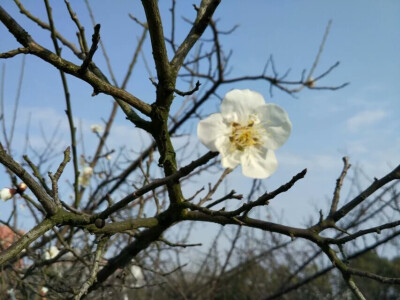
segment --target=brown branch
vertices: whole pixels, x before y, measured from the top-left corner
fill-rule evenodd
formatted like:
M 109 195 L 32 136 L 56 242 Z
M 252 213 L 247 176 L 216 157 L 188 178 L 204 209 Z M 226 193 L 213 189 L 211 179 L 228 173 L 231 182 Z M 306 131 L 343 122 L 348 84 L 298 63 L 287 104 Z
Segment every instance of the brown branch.
M 29 173 L 27 173 L 25 169 L 21 167 L 21 165 L 16 162 L 11 156 L 7 154 L 0 142 L 0 162 L 9 169 L 21 179 L 30 189 L 34 193 L 36 197 L 43 207 L 48 215 L 54 215 L 58 209 L 53 201 L 42 187 L 33 179 Z
M 220 185 L 226 177 L 228 175 L 234 170 L 228 168 L 224 170 L 219 178 L 212 188 L 210 183 L 209 186 L 209 190 L 207 194 L 201 199 L 197 205 L 200 206 L 202 206 L 202 204 L 210 200 L 211 198 L 215 193 Z M 234 191 L 233 192 L 234 194 Z
M 107 68 L 110 74 L 111 79 L 112 83 L 116 86 L 118 86 L 118 84 L 116 78 L 112 69 L 111 62 L 104 45 L 103 41 L 100 38 L 100 44 L 104 58 L 106 62 Z M 88 10 L 89 14 L 93 27 L 96 26 L 97 22 L 96 21 L 91 7 L 88 0 L 85 0 L 85 3 Z
M 173 243 L 169 241 L 164 238 L 160 238 L 159 241 L 160 241 L 171 247 L 179 247 L 184 248 L 191 247 L 202 246 L 202 243 L 187 244 L 177 243 Z
M 79 201 L 78 186 L 78 178 L 79 174 L 78 165 L 78 156 L 76 148 L 76 129 L 74 123 L 72 109 L 71 105 L 69 88 L 65 74 L 62 70 L 59 70 L 60 75 L 62 83 L 66 105 L 66 113 L 68 121 L 71 143 L 73 160 L 74 172 L 74 189 L 75 197 L 76 201 Z M 50 26 L 51 36 L 56 54 L 61 57 L 61 50 L 58 45 L 55 27 L 52 14 L 52 10 L 48 0 L 45 0 L 45 4 Z M 59 201 L 57 191 L 54 191 L 54 189 L 58 189 L 57 183 L 58 179 L 52 179 L 53 191 L 53 196 L 55 199 L 58 206 L 60 207 L 61 205 Z M 64 158 L 66 158 L 66 152 L 64 152 Z M 69 149 L 68 151 L 68 158 L 69 156 Z
M 264 221 L 247 217 L 237 217 L 235 218 L 218 215 L 211 215 L 204 213 L 201 211 L 189 211 L 183 216 L 183 220 L 197 221 L 208 222 L 223 225 L 235 225 L 244 226 L 252 228 L 257 228 L 265 231 L 279 233 L 287 236 L 291 238 L 300 237 L 313 241 L 315 240 L 315 236 L 307 229 L 300 228 L 288 226 L 271 222 Z
M 48 174 L 51 180 L 52 184 L 52 192 L 53 198 L 55 201 L 58 207 L 61 207 L 61 203 L 58 194 L 58 181 L 70 159 L 70 147 L 67 147 L 65 151 L 64 152 L 64 158 L 62 162 L 60 164 L 55 174 L 54 175 L 50 172 L 48 172 Z
M 148 229 L 141 232 L 135 237 L 135 241 L 129 244 L 121 250 L 119 254 L 114 257 L 109 259 L 106 265 L 98 272 L 96 281 L 90 288 L 88 292 L 96 289 L 101 286 L 101 284 L 119 268 L 123 268 L 141 251 L 149 246 L 153 242 L 159 239 L 163 233 L 171 224 L 170 222 L 165 222 L 167 223 L 157 225 L 157 226 Z M 171 212 L 166 212 L 167 215 Z
M 64 1 L 64 2 L 66 5 L 71 18 L 74 22 L 76 25 L 78 29 L 77 36 L 78 34 L 79 43 L 81 46 L 81 48 L 82 52 L 86 53 L 88 50 L 87 41 L 86 43 L 85 31 L 84 27 L 80 24 L 80 22 L 76 14 L 72 9 L 71 5 L 70 5 L 69 1 L 65 0 Z
M 161 179 L 157 179 L 148 184 L 122 199 L 100 213 L 95 215 L 96 216 L 92 218 L 96 218 L 106 219 L 108 216 L 124 207 L 134 200 L 138 198 L 144 194 L 158 187 L 169 183 L 178 182 L 180 178 L 185 176 L 189 174 L 196 168 L 201 165 L 206 164 L 210 160 L 218 155 L 218 152 L 211 152 L 211 151 L 198 159 L 192 162 L 188 165 L 179 169 L 176 173 Z
M 23 235 L 20 239 L 8 248 L 0 253 L 0 266 L 1 266 L 8 261 L 16 257 L 23 250 L 28 248 L 31 243 L 40 237 L 46 232 L 54 226 L 52 222 L 48 219 L 44 219 L 41 223 L 37 225 L 27 233 Z
M 91 47 L 82 64 L 78 72 L 78 73 L 82 74 L 86 72 L 89 65 L 92 60 L 93 57 L 96 50 L 97 50 L 99 41 L 100 39 L 100 30 L 101 26 L 100 24 L 96 24 L 94 28 L 94 32 L 92 36 L 92 43 Z
M 326 27 L 324 35 L 318 51 L 317 55 L 311 68 L 308 76 L 307 77 L 307 81 L 311 80 L 314 72 L 318 64 L 324 48 L 327 38 L 329 34 L 330 29 L 332 22 L 332 20 L 329 20 L 327 27 Z
M 369 278 L 385 284 L 400 284 L 400 278 L 393 278 L 382 276 L 368 272 L 349 267 L 347 270 L 350 274 L 365 278 Z
M 329 214 L 333 214 L 337 209 L 337 206 L 339 202 L 340 197 L 340 193 L 343 182 L 348 170 L 350 167 L 351 166 L 348 161 L 348 157 L 343 157 L 343 160 L 344 164 L 343 169 L 339 178 L 337 179 L 331 206 Z
M 339 221 L 342 218 L 346 215 L 353 209 L 361 203 L 376 191 L 391 181 L 400 179 L 400 164 L 391 172 L 382 178 L 376 180 L 366 189 L 352 200 L 337 211 L 330 215 L 329 215 L 327 220 L 331 220 L 335 222 Z
M 290 181 L 282 185 L 278 188 L 270 193 L 266 193 L 254 201 L 244 204 L 239 208 L 235 210 L 231 211 L 224 211 L 222 210 L 216 211 L 187 202 L 182 203 L 182 207 L 183 206 L 192 210 L 196 210 L 208 215 L 213 216 L 220 216 L 228 218 L 239 216 L 242 212 L 249 212 L 253 208 L 257 206 L 262 206 L 267 204 L 269 200 L 273 199 L 280 194 L 285 192 L 289 190 L 296 182 L 304 177 L 308 169 L 304 169 L 304 170 L 295 175 Z
M 156 218 L 138 218 L 136 219 L 131 219 L 119 222 L 114 222 L 106 224 L 100 228 L 93 224 L 85 226 L 85 229 L 94 234 L 113 234 L 120 233 L 129 232 L 135 229 L 142 228 L 151 228 L 157 226 L 159 222 Z M 100 220 L 102 219 L 97 219 Z
M 337 239 L 333 238 L 328 238 L 324 239 L 324 241 L 330 244 L 343 244 L 347 242 L 351 241 L 359 237 L 367 234 L 374 233 L 380 234 L 382 230 L 396 227 L 400 225 L 400 220 L 392 222 L 370 228 L 369 229 L 361 230 L 353 234 L 351 234 L 345 237 Z
M 27 10 L 25 8 L 20 2 L 19 0 L 14 0 L 14 1 L 20 10 L 20 14 L 21 13 L 25 15 L 34 22 L 42 28 L 50 31 L 50 25 L 44 22 L 38 18 L 34 16 Z M 58 40 L 59 40 L 74 53 L 77 57 L 82 58 L 84 54 L 80 51 L 77 48 L 74 44 L 70 42 L 59 33 L 59 32 L 55 31 L 55 34 Z
M 150 35 L 153 57 L 156 66 L 157 74 L 158 79 L 162 86 L 164 86 L 170 78 L 170 64 L 169 66 L 167 51 L 165 43 L 162 22 L 158 6 L 158 0 L 142 0 L 142 4 L 144 8 L 146 16 L 147 23 Z
M 82 285 L 79 290 L 77 294 L 75 295 L 74 300 L 79 300 L 83 297 L 82 296 L 87 294 L 89 289 L 96 281 L 96 276 L 98 272 L 99 267 L 107 241 L 109 240 L 109 237 L 105 236 L 103 236 L 100 240 L 97 245 L 97 247 L 93 261 L 92 267 L 90 271 L 89 277 Z
M 90 71 L 83 74 L 79 74 L 80 67 L 68 61 L 61 58 L 47 49 L 36 43 L 32 38 L 8 13 L 0 6 L 0 20 L 23 46 L 29 49 L 29 53 L 39 57 L 59 69 L 83 80 L 90 84 L 94 89 L 96 93 L 104 93 L 120 99 L 131 105 L 147 116 L 149 116 L 151 112 L 151 106 L 134 96 L 124 90 L 123 90 L 111 85 L 100 78 Z
M 4 59 L 13 57 L 19 54 L 27 54 L 29 53 L 29 49 L 27 48 L 16 48 L 18 49 L 11 50 L 7 52 L 1 53 L 0 54 L 0 59 Z
M 174 92 L 179 95 L 182 96 L 187 96 L 191 95 L 197 91 L 198 91 L 201 84 L 199 81 L 197 81 L 194 88 L 193 89 L 189 91 L 183 92 L 177 89 L 174 89 Z
M 236 192 L 237 191 L 233 190 L 231 192 L 224 196 L 219 199 L 216 200 L 207 205 L 206 208 L 210 208 L 226 200 L 230 199 L 234 199 L 241 200 L 243 199 L 243 195 L 241 194 L 236 194 Z
M 23 158 L 28 164 L 32 170 L 33 171 L 33 175 L 38 179 L 40 183 L 47 193 L 49 195 L 51 195 L 51 191 L 47 184 L 45 180 L 40 173 L 39 168 L 34 164 L 33 163 L 27 155 L 23 155 Z
M 185 58 L 194 45 L 198 40 L 205 30 L 209 24 L 212 16 L 220 2 L 220 0 L 202 0 L 200 6 L 197 10 L 197 16 L 195 21 L 190 31 L 183 42 L 178 48 L 173 59 L 171 60 L 171 64 L 177 73 L 181 67 Z

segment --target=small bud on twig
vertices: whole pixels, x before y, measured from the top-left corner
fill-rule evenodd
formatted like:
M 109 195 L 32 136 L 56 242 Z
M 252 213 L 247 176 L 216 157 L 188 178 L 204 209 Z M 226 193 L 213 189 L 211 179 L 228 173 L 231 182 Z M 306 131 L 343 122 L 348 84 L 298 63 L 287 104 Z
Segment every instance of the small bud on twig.
M 21 195 L 22 195 L 27 188 L 27 185 L 23 182 L 21 182 L 17 187 L 17 188 L 16 192 Z
M 96 219 L 94 224 L 95 224 L 96 227 L 100 229 L 104 227 L 105 225 L 105 220 L 103 219 L 97 218 L 99 219 Z

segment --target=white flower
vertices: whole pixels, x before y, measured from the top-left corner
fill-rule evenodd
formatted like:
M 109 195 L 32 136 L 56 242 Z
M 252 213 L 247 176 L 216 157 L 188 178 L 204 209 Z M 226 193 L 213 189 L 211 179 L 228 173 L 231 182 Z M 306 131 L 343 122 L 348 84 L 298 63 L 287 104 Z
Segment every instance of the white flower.
M 109 153 L 107 156 L 106 154 L 106 159 L 110 161 L 112 158 L 112 157 Z
M 89 185 L 90 181 L 90 177 L 83 176 L 79 176 L 78 179 L 78 183 L 80 186 L 87 187 Z
M 85 166 L 80 172 L 80 176 L 78 177 L 78 181 L 79 185 L 83 186 L 84 187 L 88 186 L 90 182 L 90 179 L 93 174 L 93 168 L 89 167 L 91 166 Z
M 93 175 L 93 168 L 89 166 L 87 166 L 83 168 L 82 174 L 85 176 L 89 176 L 89 177 Z
M 44 286 L 43 286 L 40 291 L 40 294 L 43 296 L 47 294 L 48 290 L 48 288 Z
M 134 279 L 134 283 L 133 286 L 135 287 L 139 287 L 144 285 L 145 284 L 143 271 L 142 270 L 139 266 L 135 265 L 132 265 L 130 269 Z
M 15 192 L 15 190 L 13 189 L 8 188 L 5 188 L 1 189 L 0 193 L 0 197 L 2 201 L 6 201 L 10 199 L 14 196 Z
M 57 247 L 55 246 L 51 246 L 50 249 L 45 252 L 45 260 L 47 260 L 52 259 L 58 255 L 59 251 Z
M 249 90 L 239 90 L 235 89 L 226 94 L 221 104 L 221 113 L 212 114 L 207 118 L 199 122 L 197 130 L 198 137 L 204 145 L 212 151 L 220 151 L 222 164 L 226 168 L 235 168 L 238 164 L 242 164 L 242 171 L 245 176 L 253 178 L 266 178 L 276 171 L 278 163 L 274 153 L 274 151 L 285 143 L 289 136 L 291 131 L 291 123 L 287 114 L 282 108 L 275 104 L 265 103 L 263 96 L 256 92 Z
M 95 133 L 101 133 L 103 132 L 103 128 L 102 125 L 98 124 L 92 124 L 90 127 L 92 132 Z

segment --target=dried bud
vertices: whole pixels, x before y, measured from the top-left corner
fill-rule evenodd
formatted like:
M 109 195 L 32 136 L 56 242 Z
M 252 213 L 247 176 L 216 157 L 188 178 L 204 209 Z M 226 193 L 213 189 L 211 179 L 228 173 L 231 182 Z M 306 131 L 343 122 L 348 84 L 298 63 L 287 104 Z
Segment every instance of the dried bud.
M 100 229 L 104 227 L 105 225 L 105 220 L 103 219 L 97 218 L 99 219 L 96 219 L 94 224 L 95 224 L 96 227 Z

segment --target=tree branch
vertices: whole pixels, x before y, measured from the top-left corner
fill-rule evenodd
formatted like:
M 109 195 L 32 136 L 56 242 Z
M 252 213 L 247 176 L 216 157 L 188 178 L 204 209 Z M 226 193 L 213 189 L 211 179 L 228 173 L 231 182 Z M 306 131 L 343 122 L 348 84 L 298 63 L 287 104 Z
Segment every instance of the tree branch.
M 136 97 L 125 91 L 109 84 L 96 76 L 96 75 L 89 71 L 83 74 L 79 74 L 80 67 L 68 61 L 61 58 L 57 55 L 45 48 L 35 42 L 32 38 L 8 13 L 0 6 L 0 20 L 23 46 L 29 49 L 29 53 L 39 57 L 59 69 L 83 80 L 90 84 L 94 89 L 96 93 L 104 93 L 118 98 L 133 106 L 145 115 L 149 116 L 151 112 L 151 106 Z
M 185 58 L 194 45 L 202 35 L 209 24 L 212 16 L 221 1 L 222 0 L 202 0 L 200 6 L 197 10 L 197 16 L 195 21 L 190 31 L 176 52 L 174 57 L 171 61 L 171 64 L 177 73 L 181 67 Z

